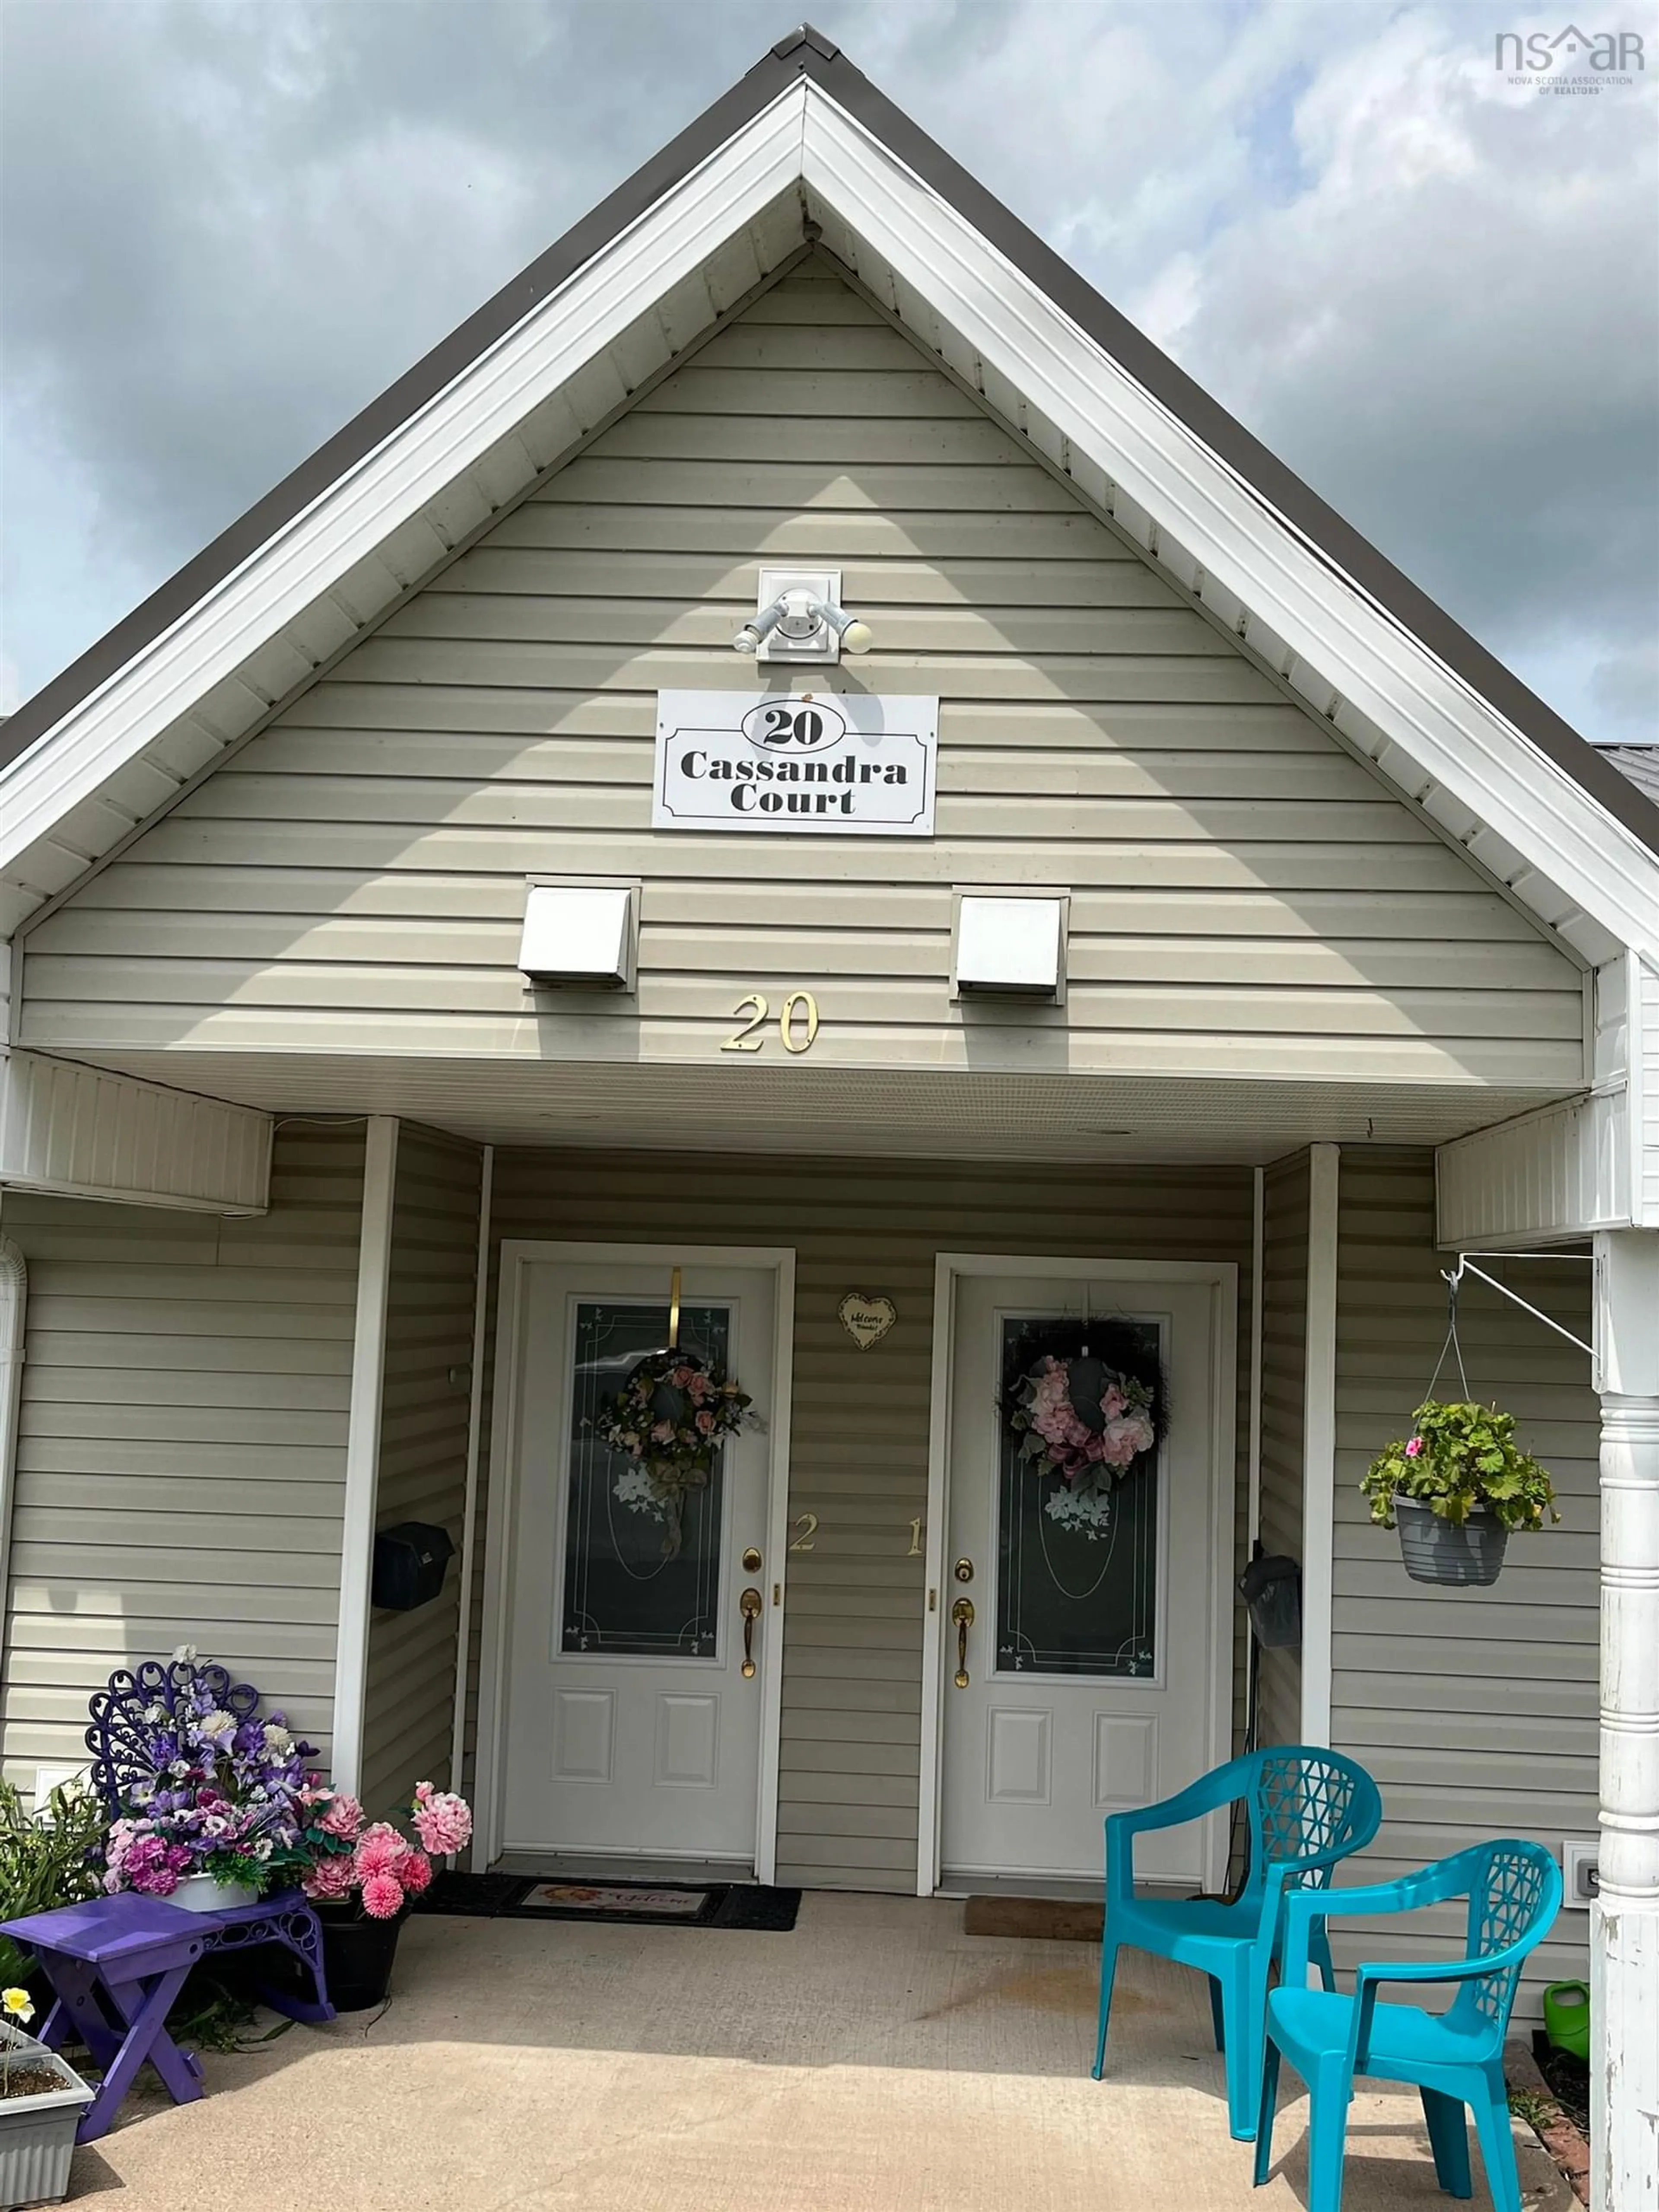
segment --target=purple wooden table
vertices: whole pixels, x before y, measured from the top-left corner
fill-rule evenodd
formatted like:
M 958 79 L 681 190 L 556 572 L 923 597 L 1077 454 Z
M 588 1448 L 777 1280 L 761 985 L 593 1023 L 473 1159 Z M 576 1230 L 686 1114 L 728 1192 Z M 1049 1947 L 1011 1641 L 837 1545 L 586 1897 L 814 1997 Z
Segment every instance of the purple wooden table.
M 74 2033 L 84 2042 L 104 2077 L 77 2127 L 76 2142 L 93 2142 L 107 2131 L 129 2087 L 146 2060 L 153 2065 L 176 2103 L 193 2100 L 203 2094 L 201 2069 L 194 2054 L 180 2050 L 166 2030 L 167 2017 L 192 1966 L 210 1954 L 276 1942 L 308 1967 L 314 1995 L 311 1999 L 262 1987 L 260 1996 L 291 2017 L 313 2021 L 333 2018 L 322 1971 L 320 1933 L 314 1914 L 301 1894 L 295 1891 L 221 1912 L 191 1913 L 162 1899 L 127 1893 L 98 1898 L 0 1924 L 3 1932 L 38 1958 L 56 1998 L 40 2036 L 47 2047 L 58 2050 Z

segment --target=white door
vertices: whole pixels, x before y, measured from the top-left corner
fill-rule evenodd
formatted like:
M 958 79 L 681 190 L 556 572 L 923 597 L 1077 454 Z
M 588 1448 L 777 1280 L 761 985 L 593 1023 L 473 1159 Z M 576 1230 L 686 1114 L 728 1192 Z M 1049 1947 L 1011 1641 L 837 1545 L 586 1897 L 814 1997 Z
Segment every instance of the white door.
M 939 1606 L 943 1707 L 941 1867 L 945 1873 L 1098 1880 L 1104 1815 L 1171 1795 L 1212 1765 L 1218 1688 L 1212 1593 L 1216 1486 L 1231 1475 L 1212 1465 L 1214 1285 L 1113 1279 L 1107 1304 L 1097 1283 L 1091 1310 L 1136 1324 L 1158 1342 L 1172 1419 L 1164 1444 L 1130 1466 L 1098 1522 L 1072 1525 L 1046 1510 L 1064 1478 L 1036 1473 L 1006 1441 L 998 1400 L 1006 1361 L 1032 1321 L 1083 1316 L 1085 1286 L 1079 1280 L 963 1276 L 957 1285 L 945 1565 Z M 1195 1886 L 1215 1873 L 1200 1828 L 1146 1836 L 1136 1847 L 1138 1876 Z M 964 1646 L 952 1610 L 965 1598 L 974 1609 Z
M 508 1577 L 511 1592 L 502 1844 L 507 1850 L 749 1862 L 756 1856 L 763 1670 L 774 1661 L 767 1630 L 769 1443 L 758 1427 L 725 1443 L 708 1487 L 687 1496 L 678 1545 L 660 1510 L 641 1496 L 633 1462 L 599 1443 L 586 1425 L 642 1358 L 668 1343 L 667 1267 L 547 1261 L 525 1266 L 520 1311 L 516 1495 Z M 706 1266 L 684 1271 L 678 1342 L 738 1379 L 763 1420 L 772 1401 L 775 1278 L 770 1272 Z M 744 1624 L 744 1593 L 760 1610 Z M 744 1676 L 746 1624 L 754 1672 Z

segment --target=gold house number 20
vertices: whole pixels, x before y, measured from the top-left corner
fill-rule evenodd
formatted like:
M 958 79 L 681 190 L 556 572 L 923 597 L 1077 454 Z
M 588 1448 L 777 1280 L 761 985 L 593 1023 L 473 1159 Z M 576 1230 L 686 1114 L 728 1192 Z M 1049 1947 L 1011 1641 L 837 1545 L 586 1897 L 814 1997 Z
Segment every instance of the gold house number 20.
M 783 1001 L 777 1024 L 780 1040 L 785 1050 L 798 1056 L 810 1049 L 818 1033 L 820 1013 L 813 994 L 799 990 L 790 993 Z M 721 1046 L 722 1052 L 757 1052 L 763 1047 L 769 1008 L 766 996 L 753 992 L 744 998 L 732 1011 L 744 1023 Z

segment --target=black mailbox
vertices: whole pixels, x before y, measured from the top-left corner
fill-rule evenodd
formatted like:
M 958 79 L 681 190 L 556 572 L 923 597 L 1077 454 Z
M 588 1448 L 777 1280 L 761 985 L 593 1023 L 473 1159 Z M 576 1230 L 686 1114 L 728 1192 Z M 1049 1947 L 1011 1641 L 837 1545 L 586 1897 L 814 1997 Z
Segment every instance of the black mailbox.
M 374 1542 L 372 1599 L 375 1607 L 400 1611 L 414 1609 L 439 1595 L 454 1547 L 447 1531 L 437 1525 L 409 1521 L 377 1531 Z
M 1285 1555 L 1267 1555 L 1252 1559 L 1239 1578 L 1238 1589 L 1246 1604 L 1255 1638 L 1262 1649 L 1297 1648 L 1302 1639 L 1299 1566 L 1295 1559 Z

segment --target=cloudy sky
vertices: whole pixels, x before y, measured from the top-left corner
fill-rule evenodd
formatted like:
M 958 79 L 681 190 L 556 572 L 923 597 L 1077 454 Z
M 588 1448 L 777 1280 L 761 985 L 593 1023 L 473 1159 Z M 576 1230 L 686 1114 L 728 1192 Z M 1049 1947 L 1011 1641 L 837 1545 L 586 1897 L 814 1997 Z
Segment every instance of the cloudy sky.
M 814 0 L 813 18 L 871 76 L 1367 534 L 1586 733 L 1608 740 L 1659 732 L 1659 281 L 1653 213 L 1659 181 L 1659 9 L 1598 0 L 1594 17 L 1638 33 L 1650 65 L 1635 83 L 1562 97 L 1512 87 L 1492 64 L 1498 30 L 1560 30 L 1566 9 L 1339 0 Z M 783 0 L 227 0 L 226 5 L 3 0 L 3 586 L 0 709 L 55 672 L 726 86 L 799 17 Z

